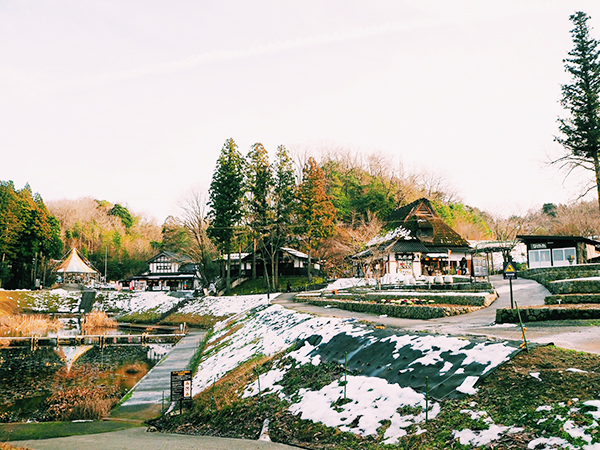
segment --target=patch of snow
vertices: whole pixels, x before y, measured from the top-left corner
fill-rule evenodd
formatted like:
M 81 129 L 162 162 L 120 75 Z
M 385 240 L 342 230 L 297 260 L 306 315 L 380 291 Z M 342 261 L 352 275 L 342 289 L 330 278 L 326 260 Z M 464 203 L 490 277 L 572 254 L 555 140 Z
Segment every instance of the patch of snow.
M 537 407 L 535 411 L 537 412 L 544 411 L 551 411 L 553 409 L 552 406 L 548 405 L 545 405 Z
M 574 449 L 576 448 L 564 439 L 556 437 L 544 438 L 539 437 L 529 442 L 527 448 L 530 449 L 545 450 L 549 450 L 559 448 L 563 448 Z M 546 447 L 541 448 L 540 445 L 544 445 Z
M 459 440 L 460 444 L 465 445 L 470 445 L 476 447 L 486 445 L 495 440 L 505 433 L 514 433 L 524 430 L 521 428 L 510 427 L 504 426 L 500 426 L 492 423 L 487 430 L 481 430 L 475 431 L 468 429 L 460 431 L 453 431 L 454 438 Z
M 463 393 L 471 395 L 475 394 L 478 390 L 474 387 L 475 383 L 479 380 L 479 377 L 475 376 L 467 376 L 463 382 L 456 390 Z
M 406 406 L 425 408 L 425 401 L 424 394 L 418 393 L 411 388 L 404 388 L 377 377 L 355 376 L 347 376 L 346 393 L 351 402 L 335 407 L 331 405 L 343 398 L 344 388 L 337 380 L 317 391 L 300 390 L 300 401 L 291 405 L 289 410 L 293 414 L 301 414 L 302 419 L 319 422 L 331 427 L 338 427 L 343 431 L 347 431 L 364 436 L 375 435 L 383 420 L 391 420 L 391 425 L 383 436 L 385 444 L 395 444 L 399 438 L 407 434 L 404 428 L 425 421 L 425 412 L 415 415 L 402 416 L 397 412 L 398 408 Z M 429 417 L 433 418 L 438 414 L 440 409 L 438 403 L 430 403 Z
M 266 293 L 259 295 L 228 296 L 218 297 L 210 296 L 198 299 L 182 308 L 179 312 L 183 314 L 211 315 L 219 317 L 245 312 L 257 307 L 268 305 L 270 299 L 275 298 L 280 294 L 271 294 L 269 299 Z
M 537 379 L 537 380 L 542 381 L 540 377 L 540 372 L 533 372 L 529 373 L 530 376 Z
M 581 369 L 575 368 L 568 368 L 564 371 L 578 373 L 588 373 L 590 372 Z
M 583 402 L 584 405 L 594 407 L 598 410 L 594 411 L 589 411 L 588 414 L 593 415 L 591 416 L 595 418 L 593 419 L 600 419 L 600 400 L 589 400 Z
M 594 425 L 578 427 L 572 420 L 567 420 L 563 426 L 563 430 L 567 433 L 574 438 L 580 438 L 589 444 L 592 440 L 592 437 L 587 434 L 586 430 L 592 427 Z
M 410 231 L 401 226 L 400 226 L 395 229 L 383 235 L 378 236 L 370 240 L 366 245 L 366 247 L 370 247 L 388 242 L 399 238 L 403 238 L 405 240 L 412 240 L 416 238 L 412 237 Z
M 371 278 L 367 279 L 363 278 L 341 278 L 343 279 L 338 279 L 328 285 L 323 291 L 334 290 L 339 290 L 362 286 L 375 285 L 377 284 L 376 280 Z

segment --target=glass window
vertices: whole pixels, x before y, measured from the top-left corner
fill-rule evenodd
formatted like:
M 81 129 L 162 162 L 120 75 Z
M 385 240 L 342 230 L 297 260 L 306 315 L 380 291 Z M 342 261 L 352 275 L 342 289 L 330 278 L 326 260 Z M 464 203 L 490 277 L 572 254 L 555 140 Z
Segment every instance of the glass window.
M 569 261 L 569 263 L 574 263 L 576 260 L 576 252 L 575 248 L 565 248 L 564 251 L 565 260 Z
M 553 256 L 552 254 L 554 262 L 560 262 L 564 261 L 564 253 L 563 249 L 554 249 L 552 250 Z

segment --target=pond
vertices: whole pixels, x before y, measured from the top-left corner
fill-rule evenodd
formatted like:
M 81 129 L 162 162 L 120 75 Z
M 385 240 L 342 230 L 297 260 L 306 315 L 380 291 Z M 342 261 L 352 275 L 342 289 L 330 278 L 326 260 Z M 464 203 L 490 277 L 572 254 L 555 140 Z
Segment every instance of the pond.
M 66 417 L 63 410 L 68 409 L 74 414 L 72 405 L 81 403 L 80 414 L 91 414 L 88 410 L 103 405 L 109 409 L 121 398 L 159 361 L 170 351 L 174 344 L 169 343 L 139 345 L 110 345 L 102 347 L 91 345 L 51 347 L 39 347 L 33 351 L 28 347 L 0 348 L 0 422 L 26 421 L 71 420 L 78 417 Z M 85 405 L 86 401 L 94 405 Z

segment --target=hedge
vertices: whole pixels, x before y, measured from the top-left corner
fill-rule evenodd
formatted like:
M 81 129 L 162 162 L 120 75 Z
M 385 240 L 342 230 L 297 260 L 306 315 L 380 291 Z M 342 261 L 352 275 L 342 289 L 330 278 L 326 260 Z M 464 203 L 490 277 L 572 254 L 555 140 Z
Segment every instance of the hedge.
M 479 309 L 479 307 L 467 306 L 456 307 L 446 306 L 397 305 L 393 304 L 347 301 L 324 300 L 311 300 L 307 303 L 317 306 L 333 306 L 337 308 L 356 312 L 360 312 L 380 315 L 384 314 L 393 317 L 425 320 L 468 313 Z
M 596 294 L 569 294 L 567 295 L 553 295 L 546 297 L 544 301 L 546 305 L 555 305 L 560 303 L 558 301 L 559 299 L 561 304 L 595 304 L 600 303 L 600 295 Z
M 402 285 L 394 285 L 382 286 L 380 290 L 400 290 L 423 291 L 425 292 L 430 291 L 451 291 L 472 292 L 493 291 L 493 285 L 488 282 L 475 282 L 473 283 L 463 283 L 441 284 L 424 284 Z
M 596 280 L 589 279 L 577 280 L 562 280 L 549 283 L 548 290 L 554 294 L 584 294 L 589 293 L 596 294 L 600 294 L 600 279 L 599 280 L 596 274 Z
M 600 319 L 600 307 L 591 307 L 587 305 L 573 305 L 567 308 L 558 306 L 537 307 L 523 308 L 519 309 L 522 321 L 524 322 L 566 320 Z M 507 309 L 498 309 L 496 312 L 496 323 L 519 323 L 516 309 Z
M 563 280 L 575 278 L 583 278 L 599 276 L 600 270 L 600 264 L 583 264 L 579 265 L 567 266 L 560 267 L 540 268 L 524 270 L 519 272 L 520 277 L 534 280 L 542 284 L 549 289 L 550 283 L 557 280 Z
M 429 295 L 419 292 L 409 292 L 405 293 L 399 292 L 388 293 L 382 292 L 377 292 L 362 294 L 350 294 L 342 292 L 338 294 L 329 294 L 325 293 L 321 296 L 329 300 L 368 302 L 387 300 L 411 300 L 416 299 L 439 304 L 474 306 L 489 306 L 497 297 L 495 293 L 485 292 L 481 292 L 480 295 L 437 295 L 433 294 Z M 310 297 L 299 296 L 298 300 L 310 300 L 315 298 L 314 296 Z

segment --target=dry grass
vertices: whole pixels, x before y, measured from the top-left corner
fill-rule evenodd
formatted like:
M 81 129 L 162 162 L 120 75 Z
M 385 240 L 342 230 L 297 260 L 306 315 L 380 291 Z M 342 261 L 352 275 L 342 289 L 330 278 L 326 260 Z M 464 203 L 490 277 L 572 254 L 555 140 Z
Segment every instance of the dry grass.
M 7 443 L 0 443 L 0 450 L 31 450 L 25 447 L 14 447 Z
M 239 366 L 224 376 L 213 385 L 207 388 L 194 399 L 196 405 L 202 405 L 203 408 L 209 409 L 213 401 L 216 408 L 219 409 L 239 401 L 240 391 L 241 393 L 251 379 L 256 378 L 255 370 L 273 357 L 267 356 L 259 356 Z
M 90 388 L 77 386 L 75 387 L 70 387 L 54 393 L 47 401 L 49 405 L 47 412 L 47 417 L 52 420 L 64 421 L 81 420 L 100 420 L 106 417 L 112 408 L 120 399 L 110 389 L 94 388 Z
M 56 319 L 49 319 L 48 317 L 40 315 L 5 315 L 0 317 L 0 335 L 13 335 L 20 336 L 43 335 L 50 331 L 57 331 L 62 328 L 62 324 Z
M 88 314 L 84 315 L 82 319 L 82 325 L 81 325 L 83 333 L 92 333 L 100 328 L 116 328 L 118 325 L 116 321 L 108 317 L 106 313 L 102 311 L 93 311 Z
M 17 311 L 17 305 L 15 300 L 5 291 L 0 291 L 0 317 L 13 314 Z

